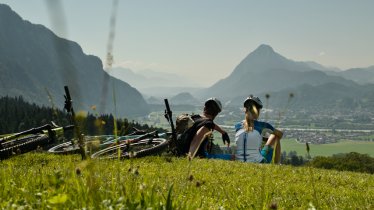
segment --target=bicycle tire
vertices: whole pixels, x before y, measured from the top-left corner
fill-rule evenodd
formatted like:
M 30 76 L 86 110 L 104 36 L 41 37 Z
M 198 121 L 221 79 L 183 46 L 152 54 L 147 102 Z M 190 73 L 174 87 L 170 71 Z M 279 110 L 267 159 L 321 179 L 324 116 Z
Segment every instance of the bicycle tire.
M 72 144 L 71 142 L 66 142 L 59 144 L 55 146 L 54 146 L 48 150 L 49 153 L 58 154 L 73 154 L 78 153 L 80 148 L 79 147 L 77 144 L 73 145 Z
M 153 138 L 151 139 L 145 139 L 135 143 L 127 144 L 126 143 L 106 148 L 95 153 L 91 155 L 91 158 L 95 159 L 117 159 L 118 157 L 118 149 L 122 150 L 121 151 L 120 158 L 123 159 L 134 158 L 138 158 L 147 156 L 152 155 L 156 155 L 164 151 L 167 147 L 169 143 L 170 142 L 163 138 Z
M 18 139 L 3 143 L 2 145 L 3 147 L 0 151 L 0 159 L 6 159 L 16 154 L 21 154 L 26 153 L 30 151 L 35 150 L 40 146 L 44 146 L 49 143 L 50 143 L 51 139 L 47 135 L 43 134 L 37 134 L 35 135 L 29 135 L 25 137 L 18 138 Z
M 101 136 L 85 136 L 85 143 L 86 151 L 96 150 L 97 151 L 103 148 L 100 147 L 108 147 L 114 144 L 115 140 L 114 136 L 108 135 L 105 135 Z M 74 154 L 79 153 L 80 149 L 78 144 L 74 144 L 73 146 L 71 141 L 67 142 L 65 142 L 54 146 L 49 149 L 48 151 L 49 153 L 58 154 Z M 120 139 L 124 137 L 116 137 Z

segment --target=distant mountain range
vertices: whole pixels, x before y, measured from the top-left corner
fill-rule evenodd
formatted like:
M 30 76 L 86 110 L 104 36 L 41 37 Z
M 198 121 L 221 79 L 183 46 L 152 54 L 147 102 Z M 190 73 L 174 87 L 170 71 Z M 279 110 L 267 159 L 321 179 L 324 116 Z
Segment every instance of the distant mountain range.
M 260 45 L 257 49 L 244 58 L 228 77 L 221 80 L 210 87 L 199 92 L 200 99 L 215 96 L 222 98 L 225 101 L 229 101 L 228 105 L 237 106 L 241 106 L 243 99 L 250 94 L 254 94 L 263 96 L 267 93 L 272 93 L 272 97 L 273 105 L 278 105 L 283 103 L 288 97 L 288 93 L 295 93 L 294 105 L 300 107 L 309 107 L 317 105 L 337 104 L 345 100 L 352 101 L 363 106 L 369 106 L 374 100 L 374 85 L 360 85 L 356 83 L 374 83 L 374 74 L 373 67 L 365 69 L 353 69 L 345 71 L 341 71 L 336 68 L 328 68 L 314 62 L 296 62 L 286 58 L 275 52 L 269 45 Z M 342 103 L 341 106 L 348 106 L 348 103 Z
M 175 74 L 155 71 L 153 70 L 148 70 L 134 71 L 127 68 L 116 67 L 106 71 L 110 74 L 110 75 L 121 80 L 126 82 L 132 86 L 136 88 L 146 97 L 150 96 L 161 97 L 169 97 L 177 94 L 184 91 L 194 92 L 201 89 L 200 85 L 196 82 L 188 78 Z
M 308 63 L 296 62 L 288 59 L 277 53 L 268 45 L 261 45 L 244 59 L 239 64 L 228 77 L 219 81 L 209 88 L 201 92 L 201 95 L 208 97 L 213 95 L 228 99 L 238 96 L 247 95 L 251 93 L 256 94 L 271 91 L 280 91 L 280 90 L 294 87 L 305 84 L 315 85 L 319 85 L 331 82 L 343 84 L 352 83 L 355 83 L 341 77 L 328 75 L 324 72 L 318 70 L 312 69 Z
M 183 92 L 168 98 L 168 101 L 169 99 L 171 105 L 184 105 L 199 106 L 203 103 L 198 99 L 196 98 L 191 94 L 187 92 Z M 164 104 L 164 102 L 163 98 L 159 98 L 152 96 L 146 99 L 146 101 L 150 104 L 155 105 Z
M 36 25 L 24 20 L 6 5 L 0 4 L 0 96 L 17 96 L 22 95 L 25 100 L 41 105 L 49 106 L 53 103 L 57 106 L 63 107 L 64 85 L 68 85 L 71 92 L 76 110 L 87 110 L 93 112 L 97 112 L 114 113 L 114 106 L 113 91 L 116 96 L 117 114 L 120 116 L 134 116 L 145 115 L 149 112 L 149 108 L 142 96 L 136 89 L 124 82 L 109 76 L 103 69 L 102 61 L 97 57 L 85 54 L 77 43 L 61 38 L 57 37 L 53 32 L 41 25 Z M 96 107 L 96 110 L 91 110 L 90 107 Z M 115 86 L 115 91 L 111 90 Z
M 294 109 L 310 109 L 323 106 L 328 106 L 328 108 L 343 108 L 358 107 L 367 108 L 374 105 L 374 67 L 350 69 L 344 71 L 338 68 L 332 67 L 327 67 L 312 61 L 303 62 L 290 60 L 275 52 L 271 46 L 267 45 L 262 45 L 245 57 L 228 77 L 221 80 L 208 88 L 202 89 L 170 88 L 156 89 L 150 86 L 147 98 L 148 103 L 153 104 L 163 104 L 162 97 L 169 97 L 170 102 L 179 105 L 200 105 L 206 98 L 214 96 L 221 98 L 227 106 L 241 106 L 243 99 L 250 94 L 256 94 L 260 96 L 264 99 L 266 93 L 271 95 L 270 106 L 282 107 L 286 104 L 290 93 L 294 94 L 295 98 L 291 101 Z M 134 78 L 132 71 L 126 74 L 128 79 Z M 138 79 L 146 80 L 138 75 Z
M 340 76 L 347 79 L 352 80 L 358 83 L 359 84 L 374 84 L 374 66 L 370 66 L 372 67 L 362 68 L 354 68 L 343 71 L 337 72 L 325 72 L 330 75 Z
M 276 52 L 268 45 L 261 45 L 247 56 L 237 65 L 229 76 L 218 81 L 209 88 L 202 88 L 197 84 L 186 78 L 172 74 L 161 73 L 150 70 L 138 72 L 122 68 L 114 68 L 106 72 L 103 68 L 101 60 L 97 56 L 86 55 L 77 43 L 57 37 L 54 33 L 43 26 L 34 24 L 24 20 L 20 17 L 6 5 L 0 4 L 0 96 L 17 96 L 22 95 L 25 100 L 41 105 L 50 106 L 54 104 L 62 107 L 63 103 L 64 85 L 68 85 L 71 91 L 76 109 L 113 113 L 115 100 L 118 116 L 138 116 L 148 114 L 151 108 L 143 98 L 147 98 L 148 103 L 162 105 L 162 99 L 168 97 L 171 104 L 190 105 L 200 104 L 207 98 L 215 96 L 221 99 L 223 103 L 232 106 L 242 106 L 242 100 L 250 94 L 260 95 L 263 99 L 265 94 L 271 93 L 272 106 L 281 106 L 291 92 L 295 95 L 293 102 L 295 108 L 307 108 L 324 106 L 339 107 L 374 107 L 374 67 L 349 69 L 344 71 L 337 68 L 324 66 L 312 61 L 304 62 L 295 61 L 288 59 Z M 96 110 L 89 109 L 96 106 Z

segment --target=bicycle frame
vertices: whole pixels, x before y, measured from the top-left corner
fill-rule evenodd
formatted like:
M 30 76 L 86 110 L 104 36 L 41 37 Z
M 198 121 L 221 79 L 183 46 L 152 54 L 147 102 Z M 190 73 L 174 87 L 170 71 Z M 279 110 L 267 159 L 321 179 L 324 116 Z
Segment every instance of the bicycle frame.
M 47 124 L 36 128 L 32 128 L 28 130 L 2 137 L 0 140 L 0 144 L 1 144 L 10 140 L 18 138 L 24 136 L 32 134 L 45 134 L 49 136 L 51 138 L 55 138 L 57 134 L 58 136 L 62 135 L 64 131 L 73 129 L 74 127 L 74 125 L 70 125 L 62 127 L 56 127 L 53 122 L 52 124 Z

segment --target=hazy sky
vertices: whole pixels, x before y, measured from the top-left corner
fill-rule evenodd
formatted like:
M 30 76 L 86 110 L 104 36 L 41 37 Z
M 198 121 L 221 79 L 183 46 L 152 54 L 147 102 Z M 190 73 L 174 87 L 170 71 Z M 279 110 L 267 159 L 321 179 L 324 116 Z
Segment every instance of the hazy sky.
M 272 1 L 232 0 L 132 0 L 119 0 L 117 11 L 117 21 L 113 52 L 115 65 L 120 65 L 135 70 L 148 69 L 185 75 L 207 86 L 229 75 L 242 59 L 261 44 L 269 44 L 279 53 L 288 58 L 299 61 L 314 61 L 327 66 L 334 66 L 344 69 L 355 67 L 366 67 L 374 64 L 374 0 L 276 0 Z M 47 0 L 0 0 L 1 3 L 7 4 L 23 18 L 33 23 L 42 24 L 51 29 L 59 35 L 71 40 L 75 41 L 81 45 L 85 53 L 99 56 L 104 62 L 106 53 L 109 34 L 109 22 L 112 10 L 112 1 L 106 0 L 61 0 L 64 21 L 66 26 L 65 30 L 51 20 L 50 15 L 57 12 L 48 7 Z

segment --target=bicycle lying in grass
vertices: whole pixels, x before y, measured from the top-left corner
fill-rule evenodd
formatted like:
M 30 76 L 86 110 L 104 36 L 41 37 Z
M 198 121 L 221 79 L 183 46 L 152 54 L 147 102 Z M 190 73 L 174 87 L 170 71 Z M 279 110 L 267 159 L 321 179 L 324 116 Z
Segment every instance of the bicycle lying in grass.
M 47 124 L 43 126 L 35 128 L 30 129 L 25 131 L 10 135 L 0 138 L 0 159 L 5 159 L 11 157 L 12 155 L 25 153 L 31 151 L 36 150 L 37 148 L 46 146 L 56 142 L 58 137 L 63 136 L 64 131 L 71 130 L 75 127 L 73 125 L 69 125 L 64 127 L 58 126 L 55 123 L 51 122 L 51 124 Z
M 98 151 L 92 154 L 90 158 L 109 159 L 114 159 L 119 158 L 123 159 L 135 157 L 139 158 L 145 156 L 158 154 L 164 152 L 167 147 L 169 143 L 167 139 L 168 133 L 163 133 L 159 134 L 158 131 L 153 131 L 139 136 L 134 138 L 130 138 L 120 141 L 114 145 Z
M 64 107 L 70 115 L 72 125 L 69 125 L 64 127 L 58 126 L 52 121 L 51 124 L 47 124 L 40 127 L 34 128 L 28 130 L 13 134 L 2 136 L 0 139 L 0 159 L 5 159 L 10 157 L 13 155 L 25 153 L 31 151 L 53 144 L 57 143 L 57 138 L 62 137 L 65 130 L 74 130 L 79 142 L 79 149 L 83 159 L 85 154 L 84 149 L 81 145 L 83 145 L 83 138 L 75 121 L 75 116 L 74 111 L 72 105 L 72 100 L 70 96 L 69 90 L 67 86 L 65 86 L 65 105 Z
M 144 136 L 147 132 L 134 128 L 135 131 L 125 136 L 103 135 L 88 136 L 84 136 L 84 144 L 85 150 L 87 154 L 92 154 L 100 150 L 102 150 L 116 145 L 121 144 L 125 141 L 131 142 L 130 141 L 139 137 Z M 75 140 L 72 141 L 66 142 L 57 145 L 49 149 L 48 152 L 56 154 L 74 154 L 78 153 L 80 148 L 79 147 L 78 142 Z
M 170 109 L 169 104 L 167 99 L 165 99 L 166 110 L 165 111 L 165 116 L 168 120 L 171 127 L 172 132 L 160 133 L 156 131 L 149 132 L 134 138 L 119 137 L 116 141 L 115 145 L 107 147 L 92 154 L 90 158 L 109 159 L 116 159 L 137 158 L 146 156 L 159 154 L 166 151 L 171 151 L 174 144 L 173 143 L 174 139 L 176 139 L 176 135 L 172 118 L 172 113 Z M 121 138 L 126 138 L 122 140 Z

